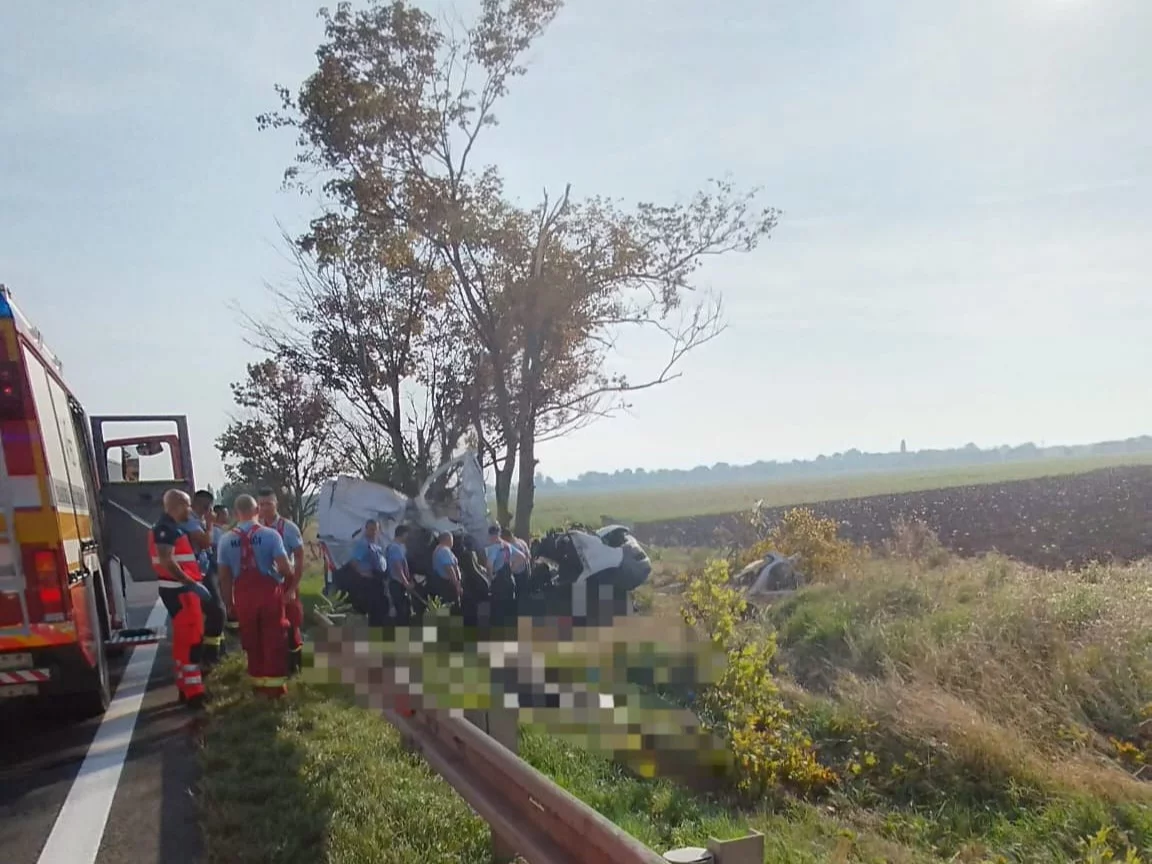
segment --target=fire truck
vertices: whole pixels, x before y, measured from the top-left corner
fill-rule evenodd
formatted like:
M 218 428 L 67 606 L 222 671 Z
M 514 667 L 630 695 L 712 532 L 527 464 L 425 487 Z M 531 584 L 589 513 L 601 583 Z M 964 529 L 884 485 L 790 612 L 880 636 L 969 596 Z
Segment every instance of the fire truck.
M 46 346 L 40 333 L 15 306 L 9 291 L 0 284 L 0 699 L 51 699 L 77 719 L 103 714 L 110 701 L 109 658 L 130 645 L 157 643 L 164 634 L 128 622 L 127 581 L 155 581 L 147 550 L 147 532 L 161 513 L 163 492 L 171 488 L 194 490 L 186 417 L 178 415 L 89 416 L 64 379 L 62 364 Z

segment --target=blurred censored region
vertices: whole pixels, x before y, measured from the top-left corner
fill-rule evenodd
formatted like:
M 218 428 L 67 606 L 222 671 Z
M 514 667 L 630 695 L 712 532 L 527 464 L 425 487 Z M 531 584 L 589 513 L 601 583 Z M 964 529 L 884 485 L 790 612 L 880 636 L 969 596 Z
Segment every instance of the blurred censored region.
M 313 683 L 351 688 L 358 703 L 373 710 L 394 710 L 404 714 L 435 711 L 463 717 L 466 711 L 515 711 L 520 725 L 552 734 L 630 766 L 643 776 L 668 776 L 697 781 L 722 775 L 730 766 L 730 752 L 686 706 L 697 691 L 716 681 L 724 670 L 726 655 L 682 626 L 643 617 L 624 618 L 607 627 L 573 627 L 562 620 L 520 618 L 516 626 L 478 638 L 475 628 L 465 628 L 457 617 L 430 614 L 420 625 L 403 628 L 373 628 L 356 623 L 318 628 L 306 678 Z

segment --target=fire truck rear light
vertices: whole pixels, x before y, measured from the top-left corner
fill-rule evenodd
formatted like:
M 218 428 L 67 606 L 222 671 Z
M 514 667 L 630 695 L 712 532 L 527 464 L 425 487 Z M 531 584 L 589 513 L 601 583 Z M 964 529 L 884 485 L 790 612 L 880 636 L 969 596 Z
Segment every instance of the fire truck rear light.
M 37 592 L 40 600 L 42 612 L 46 615 L 63 613 L 63 594 L 61 586 L 56 553 L 52 550 L 36 550 L 32 556 L 32 569 L 35 574 L 37 583 Z
M 0 420 L 26 420 L 25 400 L 21 381 L 22 377 L 22 371 L 19 363 L 15 361 L 2 361 L 0 365 Z

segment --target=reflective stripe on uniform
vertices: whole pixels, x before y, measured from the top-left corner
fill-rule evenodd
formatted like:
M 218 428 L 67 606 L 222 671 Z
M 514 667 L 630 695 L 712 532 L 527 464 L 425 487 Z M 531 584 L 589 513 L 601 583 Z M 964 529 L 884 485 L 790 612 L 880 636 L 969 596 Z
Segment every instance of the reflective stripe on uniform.
M 171 559 L 179 563 L 197 562 L 198 558 L 195 554 L 174 554 Z M 153 556 L 151 559 L 151 563 L 155 566 L 161 566 L 161 560 L 159 556 Z
M 221 644 L 222 640 L 222 636 L 205 636 L 202 640 L 202 644 L 207 645 L 217 645 Z

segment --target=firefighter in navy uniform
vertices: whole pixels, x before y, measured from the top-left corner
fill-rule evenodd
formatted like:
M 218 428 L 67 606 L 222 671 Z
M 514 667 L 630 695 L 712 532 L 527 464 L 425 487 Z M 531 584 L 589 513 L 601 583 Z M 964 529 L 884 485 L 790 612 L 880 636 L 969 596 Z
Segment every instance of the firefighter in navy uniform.
M 303 607 L 299 597 L 299 588 L 303 577 L 304 559 L 304 542 L 301 531 L 296 523 L 280 515 L 278 511 L 278 501 L 275 491 L 265 487 L 257 492 L 257 503 L 260 523 L 277 531 L 283 541 L 285 549 L 293 564 L 293 581 L 285 586 L 285 608 L 290 627 L 289 632 L 289 675 L 295 674 L 302 668 L 302 639 Z
M 164 513 L 149 533 L 149 549 L 151 562 L 158 579 L 159 595 L 171 618 L 172 626 L 171 638 L 176 682 L 180 701 L 197 708 L 204 701 L 204 690 L 200 663 L 204 630 L 204 604 L 212 602 L 212 595 L 203 583 L 203 577 L 190 536 L 183 526 L 191 516 L 191 498 L 182 490 L 170 489 L 163 496 Z
M 238 524 L 222 537 L 217 552 L 217 563 L 223 597 L 230 611 L 234 608 L 239 625 L 241 645 L 246 654 L 249 678 L 257 694 L 274 698 L 286 694 L 288 671 L 289 626 L 285 608 L 285 583 L 290 584 L 294 575 L 281 537 L 274 529 L 263 526 L 257 520 L 257 502 L 249 495 L 240 495 L 233 504 Z

